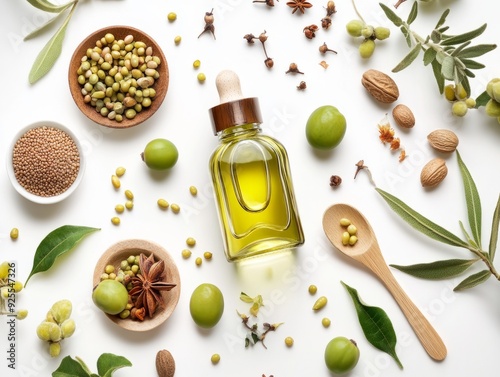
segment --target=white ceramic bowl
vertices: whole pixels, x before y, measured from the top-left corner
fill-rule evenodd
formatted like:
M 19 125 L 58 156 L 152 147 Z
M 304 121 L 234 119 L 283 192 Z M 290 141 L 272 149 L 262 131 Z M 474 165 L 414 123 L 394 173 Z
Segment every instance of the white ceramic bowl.
M 59 123 L 52 121 L 39 121 L 28 125 L 21 129 L 14 137 L 8 149 L 6 160 L 6 166 L 9 178 L 13 186 L 18 193 L 30 201 L 41 204 L 50 204 L 59 202 L 63 200 L 73 193 L 80 183 L 84 174 L 86 163 L 85 157 L 83 151 L 82 146 L 75 134 L 67 127 Z M 67 133 L 73 140 L 77 146 L 80 158 L 80 166 L 78 174 L 72 185 L 65 191 L 59 195 L 47 197 L 39 196 L 29 192 L 18 182 L 15 176 L 12 160 L 12 152 L 18 139 L 31 129 L 32 129 L 44 126 L 57 128 Z

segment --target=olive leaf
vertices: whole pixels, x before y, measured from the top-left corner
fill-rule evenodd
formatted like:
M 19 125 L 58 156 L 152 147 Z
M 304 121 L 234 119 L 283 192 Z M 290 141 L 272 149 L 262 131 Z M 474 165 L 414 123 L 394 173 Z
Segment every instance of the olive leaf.
M 450 278 L 457 276 L 463 273 L 473 264 L 479 260 L 477 259 L 450 259 L 446 260 L 442 260 L 429 263 L 425 263 L 403 266 L 394 264 L 390 264 L 390 266 L 396 269 L 415 277 L 431 280 L 438 280 Z
M 457 44 L 469 41 L 479 36 L 486 30 L 487 26 L 487 24 L 485 23 L 476 29 L 459 35 L 452 36 L 448 36 L 441 41 L 441 45 L 446 46 Z
M 25 287 L 33 275 L 37 273 L 47 271 L 54 263 L 57 257 L 73 249 L 83 238 L 96 231 L 100 230 L 99 228 L 95 228 L 82 226 L 64 225 L 50 232 L 40 243 L 35 253 L 32 269 L 25 283 Z
M 445 85 L 445 80 L 441 73 L 441 65 L 438 61 L 437 58 L 440 54 L 436 54 L 436 59 L 431 62 L 431 64 L 433 71 L 438 87 L 440 94 L 443 94 Z
M 131 362 L 123 356 L 120 356 L 109 353 L 102 353 L 97 362 L 98 374 L 92 373 L 80 357 L 73 359 L 70 355 L 63 358 L 58 368 L 52 373 L 52 377 L 111 377 L 114 372 L 120 368 L 132 366 Z
M 435 29 L 439 29 L 446 21 L 446 19 L 449 13 L 450 13 L 450 9 L 448 7 L 442 14 L 435 27 Z
M 77 1 L 74 0 L 62 5 L 58 5 L 54 4 L 47 0 L 27 0 L 31 5 L 43 11 L 54 13 L 58 13 L 63 11 L 72 5 Z
M 483 270 L 470 276 L 465 279 L 454 288 L 454 291 L 461 291 L 463 290 L 472 288 L 484 282 L 490 278 L 492 273 L 488 270 Z
M 476 106 L 474 107 L 478 108 L 482 106 L 486 106 L 486 105 L 491 98 L 487 92 L 485 90 L 483 93 L 479 95 L 476 99 Z
M 414 22 L 417 17 L 418 13 L 418 7 L 417 2 L 414 2 L 410 12 L 406 21 L 408 25 L 409 25 Z
M 39 27 L 35 29 L 28 34 L 22 40 L 27 41 L 41 34 L 53 24 L 65 15 L 62 11 L 61 13 L 57 14 L 57 16 L 51 18 L 46 22 Z
M 433 49 L 427 48 L 429 49 L 425 50 L 423 58 L 424 65 L 426 66 L 434 61 L 435 57 L 436 59 L 437 52 Z
M 386 15 L 389 20 L 393 22 L 395 26 L 399 27 L 399 26 L 403 25 L 403 21 L 394 11 L 384 4 L 383 3 L 379 3 L 380 6 Z
M 469 224 L 471 229 L 472 235 L 476 243 L 477 247 L 481 248 L 481 222 L 482 212 L 480 199 L 477 188 L 469 171 L 463 161 L 457 149 L 456 151 L 457 159 L 463 182 L 467 207 Z
M 411 64 L 418 56 L 422 48 L 422 47 L 421 43 L 417 43 L 413 48 L 397 66 L 392 69 L 392 72 L 396 73 L 402 70 Z
M 472 58 L 481 56 L 495 49 L 497 45 L 493 44 L 481 44 L 475 46 L 463 49 L 458 55 L 461 58 Z
M 384 310 L 378 307 L 365 305 L 361 300 L 356 289 L 353 288 L 341 281 L 341 283 L 346 289 L 353 301 L 357 314 L 359 322 L 366 338 L 374 347 L 390 355 L 396 362 L 399 367 L 403 370 L 403 366 L 396 353 L 395 349 L 397 341 L 397 337 L 391 321 Z
M 99 376 L 104 377 L 111 377 L 114 372 L 119 369 L 125 367 L 132 366 L 131 362 L 127 359 L 125 357 L 116 355 L 109 353 L 104 353 L 98 358 L 97 363 L 97 367 Z
M 411 208 L 399 199 L 383 190 L 377 187 L 376 190 L 395 212 L 397 214 L 410 225 L 427 236 L 436 240 L 450 245 L 463 247 L 467 248 L 468 244 L 452 233 L 423 216 Z
M 500 195 L 493 215 L 492 225 L 491 228 L 492 228 L 490 238 L 488 253 L 490 261 L 493 262 L 494 260 L 497 245 L 499 228 L 500 220 Z

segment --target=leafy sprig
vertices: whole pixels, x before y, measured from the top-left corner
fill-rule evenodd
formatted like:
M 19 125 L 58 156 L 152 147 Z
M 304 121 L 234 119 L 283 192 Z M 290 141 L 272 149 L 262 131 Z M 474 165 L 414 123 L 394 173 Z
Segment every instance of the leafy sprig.
M 98 375 L 92 372 L 81 358 L 75 357 L 74 359 L 69 356 L 63 358 L 58 368 L 52 373 L 52 377 L 111 377 L 115 371 L 124 367 L 128 367 L 132 366 L 131 362 L 123 356 L 120 356 L 109 353 L 102 353 L 97 361 Z
M 423 52 L 423 62 L 425 66 L 431 65 L 440 93 L 444 92 L 446 81 L 453 81 L 456 87 L 462 86 L 470 96 L 470 79 L 475 77 L 473 70 L 481 69 L 485 66 L 473 59 L 489 52 L 496 48 L 496 44 L 483 44 L 471 45 L 473 39 L 481 35 L 487 27 L 486 23 L 475 29 L 461 34 L 448 34 L 449 26 L 445 26 L 446 20 L 450 10 L 445 10 L 429 35 L 424 38 L 410 28 L 411 24 L 416 20 L 418 13 L 418 2 L 415 1 L 405 21 L 386 5 L 379 3 L 387 18 L 400 29 L 405 38 L 410 51 L 391 71 L 396 72 L 403 70 L 416 60 L 419 55 Z
M 61 18 L 66 15 L 64 21 L 40 52 L 34 62 L 29 74 L 29 83 L 33 84 L 46 75 L 52 68 L 62 52 L 62 47 L 67 27 L 77 5 L 80 0 L 74 0 L 62 5 L 53 4 L 50 0 L 27 0 L 31 5 L 40 10 L 57 15 L 26 36 L 23 40 L 28 40 L 44 32 L 48 27 Z
M 457 150 L 456 154 L 464 188 L 470 234 L 466 229 L 463 223 L 459 222 L 461 228 L 464 234 L 464 240 L 423 216 L 396 197 L 381 189 L 376 188 L 377 191 L 387 203 L 391 209 L 410 225 L 417 230 L 431 238 L 449 245 L 469 250 L 474 256 L 469 259 L 453 259 L 441 260 L 429 263 L 423 263 L 405 266 L 391 265 L 392 267 L 419 278 L 435 280 L 455 277 L 464 273 L 477 262 L 481 261 L 485 266 L 481 271 L 471 274 L 459 283 L 453 290 L 458 291 L 468 289 L 483 283 L 492 276 L 500 282 L 500 275 L 493 264 L 497 246 L 500 218 L 500 196 L 493 214 L 489 244 L 487 252 L 483 250 L 481 244 L 482 213 L 480 197 L 473 178 Z

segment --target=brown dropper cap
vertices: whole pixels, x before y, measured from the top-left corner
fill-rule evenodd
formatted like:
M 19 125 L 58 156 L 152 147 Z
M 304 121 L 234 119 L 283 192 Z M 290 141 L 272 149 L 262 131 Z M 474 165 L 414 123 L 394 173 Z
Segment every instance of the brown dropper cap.
M 262 119 L 258 99 L 253 97 L 251 98 L 243 98 L 241 91 L 240 82 L 238 76 L 233 71 L 225 70 L 218 74 L 216 81 L 216 85 L 220 99 L 220 104 L 211 108 L 209 112 L 215 136 L 219 132 L 230 127 L 246 124 L 258 123 L 262 123 Z

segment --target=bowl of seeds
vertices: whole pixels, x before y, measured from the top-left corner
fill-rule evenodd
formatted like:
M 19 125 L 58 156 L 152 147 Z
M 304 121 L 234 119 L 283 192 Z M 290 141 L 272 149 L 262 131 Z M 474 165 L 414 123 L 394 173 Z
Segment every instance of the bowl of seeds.
M 8 150 L 6 161 L 7 172 L 11 182 L 16 191 L 30 201 L 41 204 L 50 204 L 59 202 L 66 198 L 74 192 L 82 180 L 85 169 L 85 160 L 82 146 L 74 133 L 62 124 L 52 121 L 39 121 L 24 127 L 14 137 Z
M 74 52 L 69 65 L 68 80 L 71 94 L 77 106 L 83 114 L 96 123 L 103 126 L 120 129 L 132 127 L 142 123 L 151 117 L 158 109 L 162 103 L 167 93 L 169 81 L 169 71 L 166 59 L 160 47 L 152 37 L 140 30 L 129 26 L 110 26 L 98 30 L 92 33 L 81 42 Z
M 171 316 L 179 301 L 181 289 L 180 275 L 174 260 L 168 252 L 160 245 L 151 241 L 140 239 L 128 239 L 113 244 L 101 255 L 94 269 L 93 280 L 94 290 L 103 280 L 112 279 L 117 280 L 125 286 L 128 292 L 128 305 L 116 314 L 104 313 L 112 322 L 125 329 L 132 331 L 150 331 L 163 323 Z

